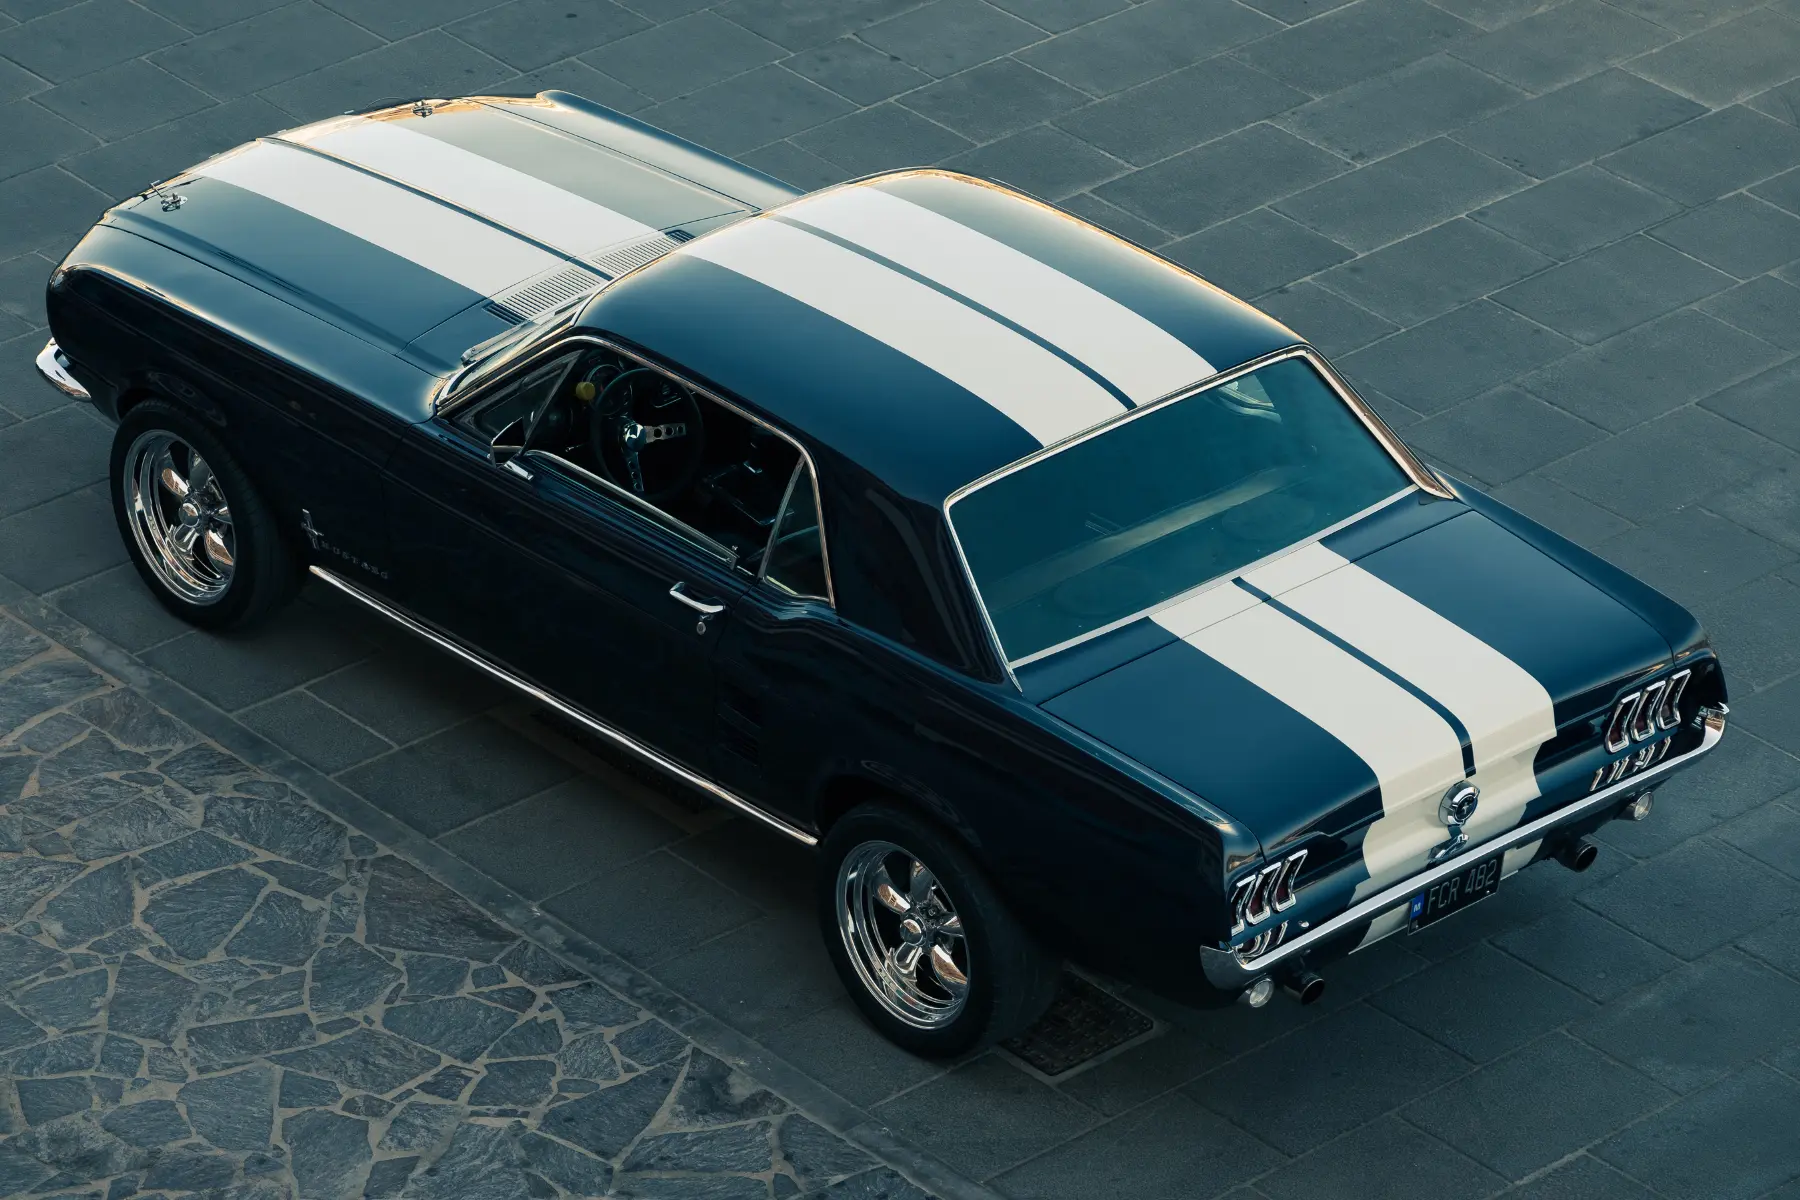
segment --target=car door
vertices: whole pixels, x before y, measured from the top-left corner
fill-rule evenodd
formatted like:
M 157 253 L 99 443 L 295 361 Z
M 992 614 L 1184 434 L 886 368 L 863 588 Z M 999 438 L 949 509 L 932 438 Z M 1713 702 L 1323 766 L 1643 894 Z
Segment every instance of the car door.
M 454 420 L 439 418 L 418 426 L 403 442 L 386 469 L 386 499 L 402 602 L 420 616 L 614 728 L 699 771 L 707 768 L 714 696 L 711 656 L 731 616 L 731 605 L 752 580 L 731 565 L 730 553 L 556 456 L 530 450 L 496 463 L 487 441 Z M 553 378 L 555 361 L 526 375 Z
M 815 783 L 820 762 L 831 756 L 826 745 L 846 706 L 855 704 L 860 666 L 846 628 L 834 612 L 815 484 L 808 462 L 795 466 L 755 582 L 736 602 L 718 654 L 714 765 L 717 781 L 799 826 L 810 824 L 810 813 L 801 802 Z

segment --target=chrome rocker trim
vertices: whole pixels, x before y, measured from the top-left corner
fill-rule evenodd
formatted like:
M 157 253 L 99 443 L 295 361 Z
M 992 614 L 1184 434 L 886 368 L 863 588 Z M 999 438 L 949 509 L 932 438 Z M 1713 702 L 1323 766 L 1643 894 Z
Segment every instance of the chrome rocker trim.
M 762 809 L 656 751 L 439 634 L 423 624 L 318 565 L 310 566 L 311 574 L 411 632 L 649 762 L 656 767 L 809 847 L 817 845 L 818 838 Z
M 1203 946 L 1199 952 L 1204 973 L 1211 984 L 1224 991 L 1239 991 L 1265 976 L 1276 974 L 1283 963 L 1295 966 L 1308 949 L 1343 933 L 1350 927 L 1373 918 L 1405 902 L 1430 885 L 1458 873 L 1478 859 L 1540 839 L 1564 825 L 1571 824 L 1616 801 L 1624 792 L 1645 790 L 1645 785 L 1709 753 L 1722 738 L 1726 723 L 1725 711 L 1704 708 L 1699 715 L 1703 730 L 1702 743 L 1694 749 L 1474 847 L 1376 893 L 1328 921 L 1246 963 L 1232 950 Z
M 56 341 L 52 337 L 35 358 L 36 369 L 49 384 L 60 392 L 74 399 L 91 402 L 92 398 L 87 389 L 70 374 L 68 359 L 60 350 Z

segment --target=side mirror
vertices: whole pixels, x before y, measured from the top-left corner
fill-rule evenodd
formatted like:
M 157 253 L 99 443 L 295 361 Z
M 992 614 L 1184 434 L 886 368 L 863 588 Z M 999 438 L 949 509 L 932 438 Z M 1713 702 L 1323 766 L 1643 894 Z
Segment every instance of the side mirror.
M 497 433 L 490 444 L 489 453 L 490 461 L 496 465 L 503 464 L 519 454 L 525 449 L 525 441 L 528 427 L 524 417 L 513 420 Z

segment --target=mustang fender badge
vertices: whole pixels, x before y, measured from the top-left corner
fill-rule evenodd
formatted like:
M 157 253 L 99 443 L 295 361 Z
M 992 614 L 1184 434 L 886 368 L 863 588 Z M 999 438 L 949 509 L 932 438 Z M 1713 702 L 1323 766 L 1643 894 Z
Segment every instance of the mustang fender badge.
M 1461 850 L 1468 840 L 1462 827 L 1472 818 L 1479 804 L 1480 788 L 1466 779 L 1452 786 L 1440 801 L 1437 814 L 1440 821 L 1449 828 L 1450 838 L 1431 850 L 1430 862 L 1434 864 L 1440 862 Z
M 328 541 L 315 527 L 309 510 L 302 508 L 301 513 L 302 517 L 301 528 L 315 552 L 328 553 L 385 581 L 391 577 L 389 571 L 365 560 Z

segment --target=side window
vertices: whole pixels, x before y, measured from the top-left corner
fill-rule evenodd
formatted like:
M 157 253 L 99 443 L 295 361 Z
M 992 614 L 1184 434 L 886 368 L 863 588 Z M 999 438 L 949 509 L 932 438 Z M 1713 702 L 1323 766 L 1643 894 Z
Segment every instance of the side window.
M 775 525 L 763 567 L 763 576 L 769 582 L 794 595 L 829 600 L 819 514 L 812 477 L 804 461 L 797 465 L 791 477 L 785 502 Z
M 505 431 L 517 442 L 522 443 L 525 432 L 551 399 L 579 357 L 571 354 L 557 357 L 500 388 L 490 400 L 479 405 L 466 421 L 467 425 L 491 444 Z
M 811 481 L 796 445 L 774 431 L 655 368 L 594 342 L 553 356 L 499 385 L 453 418 L 496 449 L 496 462 L 519 454 L 539 464 L 572 468 L 577 481 L 751 574 L 757 574 L 767 551 L 776 546 L 783 566 L 771 576 L 780 586 L 797 594 L 828 598 Z M 782 512 L 790 490 L 805 500 L 805 511 Z M 803 490 L 794 486 L 797 468 L 806 481 Z

